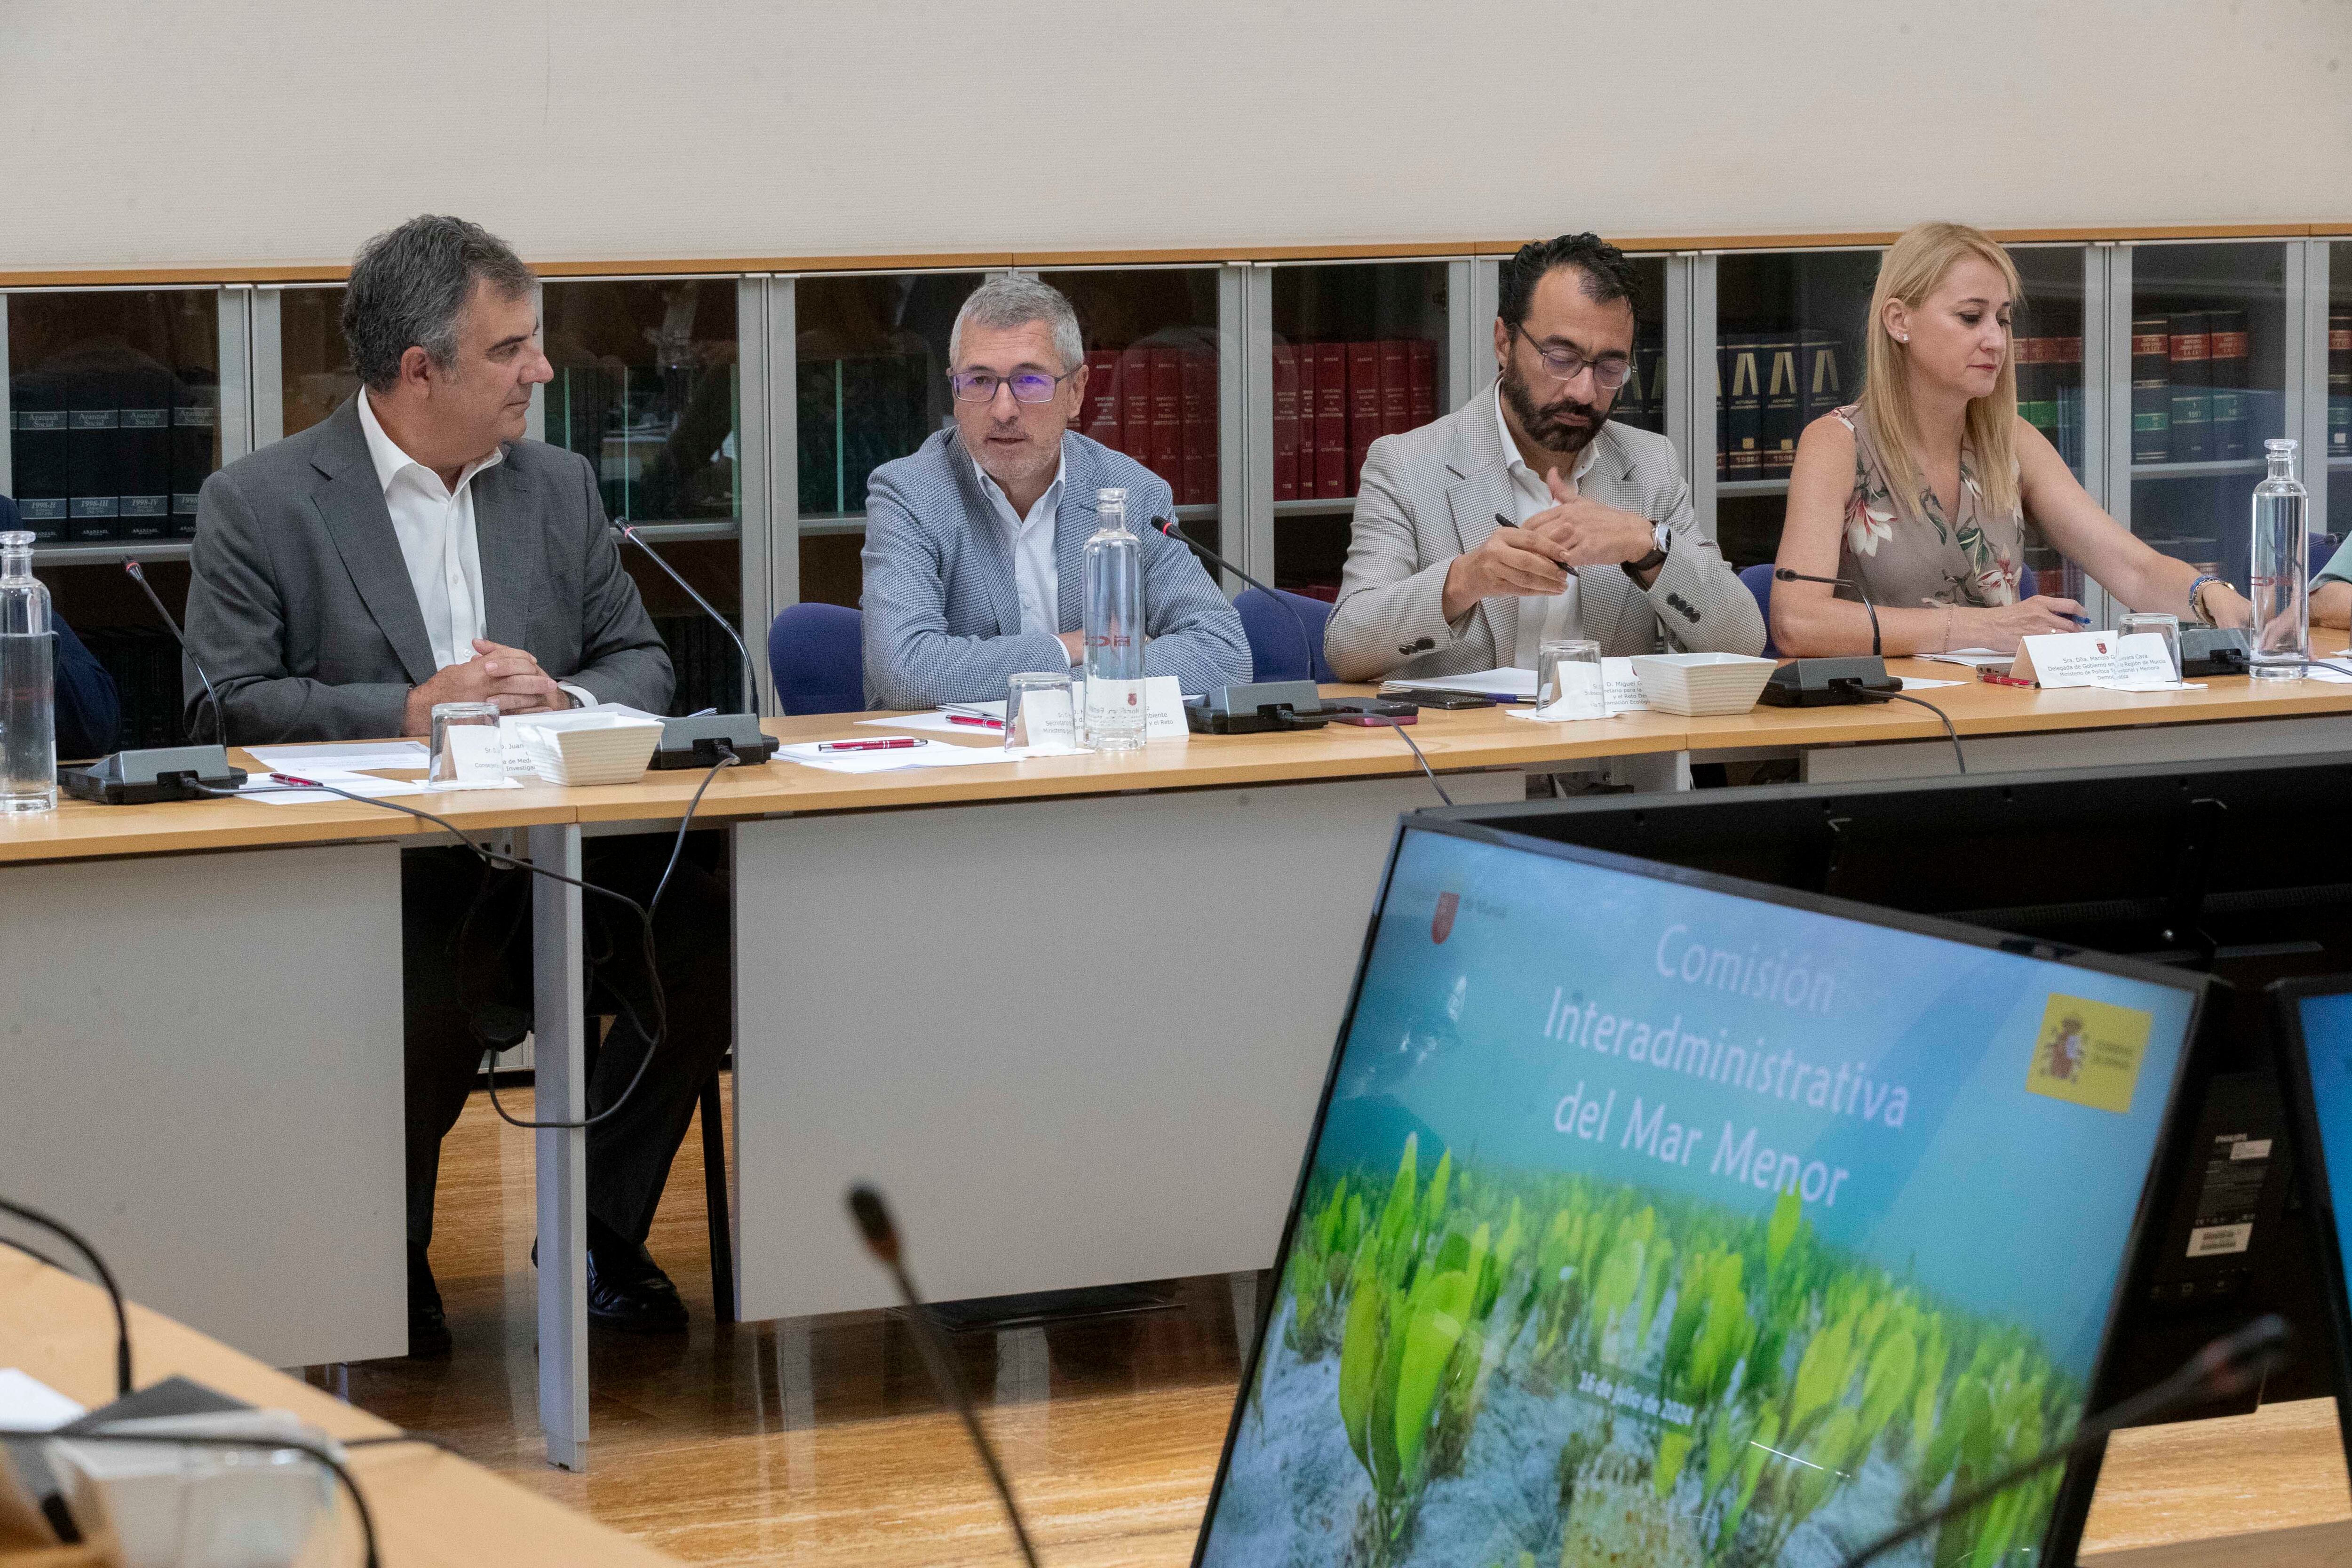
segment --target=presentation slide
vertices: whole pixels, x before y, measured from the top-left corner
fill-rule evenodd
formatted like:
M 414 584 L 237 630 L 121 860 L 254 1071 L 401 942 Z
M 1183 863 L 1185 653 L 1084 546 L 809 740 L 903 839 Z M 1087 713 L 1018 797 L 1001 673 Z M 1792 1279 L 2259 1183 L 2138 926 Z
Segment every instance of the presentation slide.
M 2352 1261 L 2352 994 L 2303 997 L 2299 1005 L 2330 1200 L 2333 1207 L 2341 1257 Z
M 1406 833 L 1348 1033 L 1273 1311 L 1202 1550 L 1207 1563 L 1834 1566 L 1848 1550 L 2066 1435 L 2079 1419 L 2193 1012 L 2189 992 L 1433 832 Z M 1914 1565 L 2032 1563 L 2060 1482 L 2056 1471 L 1886 1560 Z

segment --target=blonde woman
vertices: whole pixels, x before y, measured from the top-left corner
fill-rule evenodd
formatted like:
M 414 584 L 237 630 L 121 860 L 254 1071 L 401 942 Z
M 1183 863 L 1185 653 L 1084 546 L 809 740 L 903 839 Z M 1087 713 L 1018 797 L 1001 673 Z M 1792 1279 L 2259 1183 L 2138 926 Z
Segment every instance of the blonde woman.
M 1939 221 L 1913 226 L 1884 256 L 1871 303 L 1863 398 L 1811 423 L 1797 450 L 1777 565 L 1858 584 L 1876 606 L 1887 656 L 1979 647 L 2011 652 L 2022 636 L 2082 630 L 2083 605 L 2052 595 L 2019 599 L 2025 519 L 2031 516 L 2049 542 L 2129 608 L 2175 613 L 2186 623 L 2248 626 L 2252 606 L 2228 584 L 2155 551 L 2114 521 L 2085 493 L 2046 437 L 2018 417 L 2011 322 L 2021 289 L 2013 265 L 1999 245 L 1976 228 Z M 1787 581 L 1774 584 L 1770 627 L 1780 651 L 1795 657 L 1871 652 L 1872 622 L 1854 595 L 1820 584 Z

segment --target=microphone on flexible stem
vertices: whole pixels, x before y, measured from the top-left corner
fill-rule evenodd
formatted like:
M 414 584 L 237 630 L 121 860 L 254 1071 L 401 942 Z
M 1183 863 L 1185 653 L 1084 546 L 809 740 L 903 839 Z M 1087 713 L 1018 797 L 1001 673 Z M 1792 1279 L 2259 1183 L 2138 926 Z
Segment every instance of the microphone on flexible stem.
M 1849 589 L 1855 593 L 1868 613 L 1873 629 L 1873 657 L 1883 656 L 1883 647 L 1875 608 L 1866 591 L 1857 583 L 1842 578 L 1823 576 L 1800 573 L 1791 569 L 1776 567 L 1773 574 L 1776 580 L 1785 582 L 1805 582 Z
M 1269 596 L 1289 616 L 1299 633 L 1307 661 L 1309 679 L 1313 677 L 1316 641 L 1309 636 L 1305 623 L 1293 605 L 1277 592 L 1183 531 L 1173 518 L 1153 518 L 1150 525 Z
M 102 804 L 118 805 L 206 798 L 207 789 L 235 791 L 245 784 L 247 774 L 229 765 L 226 747 L 226 716 L 213 682 L 187 645 L 183 630 L 155 593 L 136 559 L 125 559 L 124 570 L 141 588 L 204 687 L 221 743 L 118 752 L 85 767 L 59 770 L 59 784 L 68 795 Z
M 912 1322 L 918 1347 L 938 1390 L 961 1418 L 1001 1500 L 1025 1563 L 1037 1568 L 1037 1560 L 1023 1517 L 995 1453 L 988 1440 L 953 1365 L 945 1341 L 905 1267 L 901 1244 L 893 1218 L 877 1188 L 860 1183 L 847 1193 L 847 1205 L 868 1249 L 890 1274 Z
M 731 715 L 703 714 L 688 718 L 665 718 L 662 738 L 648 766 L 655 769 L 703 768 L 719 763 L 722 745 L 732 748 L 742 763 L 763 763 L 772 758 L 780 744 L 759 728 L 756 669 L 745 644 L 734 626 L 630 525 L 612 523 L 614 533 L 638 548 L 724 630 L 738 649 L 742 664 L 746 713 Z
M 2169 1378 L 2084 1424 L 2071 1440 L 2009 1469 L 1916 1520 L 1882 1536 L 1845 1559 L 1841 1568 L 1859 1568 L 1951 1518 L 1967 1512 L 2002 1492 L 2100 1444 L 2116 1429 L 2137 1424 L 2199 1400 L 2228 1398 L 2254 1388 L 2284 1361 L 2292 1334 L 2286 1322 L 2274 1314 L 2268 1314 L 2207 1345 Z
M 1773 575 L 1780 582 L 1801 581 L 1853 589 L 1869 612 L 1873 632 L 1873 652 L 1867 657 L 1800 658 L 1784 664 L 1769 679 L 1759 700 L 1767 705 L 1801 707 L 1864 703 L 1901 691 L 1901 681 L 1888 675 L 1883 661 L 1880 631 L 1874 606 L 1860 585 L 1844 579 L 1810 574 L 1776 567 Z
M 47 1230 L 67 1242 L 89 1262 L 110 1300 L 117 1327 L 116 1377 L 118 1397 L 131 1394 L 134 1386 L 130 1333 L 124 1299 L 112 1272 L 98 1250 L 73 1229 L 50 1215 L 0 1198 L 0 1214 Z

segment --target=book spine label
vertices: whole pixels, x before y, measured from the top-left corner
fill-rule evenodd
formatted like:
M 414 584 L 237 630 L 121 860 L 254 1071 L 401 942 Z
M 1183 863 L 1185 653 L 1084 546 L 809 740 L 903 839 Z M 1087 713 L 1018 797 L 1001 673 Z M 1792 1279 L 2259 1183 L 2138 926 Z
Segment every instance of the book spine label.
M 2079 475 L 2083 462 L 2084 401 L 2083 383 L 2083 342 L 2080 337 L 2052 339 L 2053 360 L 2052 366 L 2059 430 L 2058 445 L 2062 459 Z
M 1098 350 L 1087 353 L 1087 419 L 1086 433 L 1092 439 L 1113 449 L 1123 449 L 1118 377 L 1119 356 L 1114 352 Z
M 1759 475 L 1768 479 L 1785 479 L 1792 472 L 1795 446 L 1801 428 L 1802 391 L 1798 366 L 1798 343 L 1793 338 L 1775 336 L 1759 345 L 1759 373 L 1764 387 L 1761 424 Z
M 2245 313 L 2242 311 L 2213 312 L 2208 319 L 2210 450 L 2215 459 L 2242 459 L 2248 456 L 2247 392 L 2249 344 Z
M 2210 457 L 2210 342 L 2205 316 L 2198 313 L 2173 316 L 2168 339 L 2170 393 L 2169 458 L 2176 462 L 2208 460 Z
M 1120 437 L 1119 449 L 1149 467 L 1151 449 L 1151 383 L 1150 351 L 1139 348 L 1125 351 L 1119 354 L 1118 378 L 1119 392 Z
M 1275 500 L 1293 500 L 1298 498 L 1298 413 L 1299 382 L 1297 355 L 1288 344 L 1276 344 L 1273 349 L 1273 370 L 1272 462 Z
M 2331 458 L 2352 457 L 2352 314 L 2330 314 L 2327 336 L 2327 400 L 2326 410 L 2327 452 Z
M 1736 481 L 1762 478 L 1762 416 L 1763 395 L 1759 342 L 1752 334 L 1727 339 L 1730 349 L 1728 406 L 1728 432 L 1730 447 L 1729 477 Z
M 1316 493 L 1318 498 L 1336 499 L 1349 495 L 1347 461 L 1348 452 L 1348 352 L 1345 343 L 1316 344 Z
M 1415 339 L 1408 342 L 1409 427 L 1416 428 L 1433 420 L 1437 414 L 1435 374 L 1435 344 L 1426 340 Z
M 1151 443 L 1148 466 L 1170 486 L 1172 496 L 1182 494 L 1182 448 L 1183 363 L 1177 350 L 1154 348 L 1149 353 L 1151 420 Z
M 1219 454 L 1215 357 L 1206 353 L 1192 352 L 1185 353 L 1182 363 L 1182 484 L 1177 491 L 1179 502 L 1188 505 L 1207 504 L 1214 500 Z
M 2131 334 L 2132 395 L 2132 461 L 2136 464 L 2163 463 L 2169 459 L 2170 398 L 2169 383 L 2168 318 L 2158 316 L 2135 319 Z
M 1357 494 L 1360 471 L 1372 442 L 1383 433 L 1381 374 L 1381 345 L 1375 342 L 1361 342 L 1346 344 L 1346 367 L 1348 395 L 1348 440 L 1345 494 Z
M 1726 392 L 1731 358 L 1730 339 L 1719 336 L 1714 370 L 1714 390 L 1713 404 L 1717 414 L 1715 468 L 1718 478 L 1727 477 L 1729 472 L 1729 415 Z

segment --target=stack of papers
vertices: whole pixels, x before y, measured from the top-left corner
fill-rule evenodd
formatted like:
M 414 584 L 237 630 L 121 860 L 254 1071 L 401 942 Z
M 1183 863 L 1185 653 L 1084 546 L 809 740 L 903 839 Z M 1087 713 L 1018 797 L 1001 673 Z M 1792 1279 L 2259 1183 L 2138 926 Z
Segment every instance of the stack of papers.
M 1984 648 L 1966 648 L 1939 653 L 1925 653 L 1914 656 L 1925 660 L 1965 666 L 1976 669 L 1990 668 L 2006 672 L 2014 661 L 2014 655 Z
M 922 740 L 913 746 L 876 751 L 825 752 L 819 749 L 823 742 L 804 742 L 780 747 L 778 757 L 825 771 L 846 773 L 871 773 L 906 769 L 981 765 L 1023 760 L 1031 753 L 1027 749 L 983 745 L 960 746 Z

